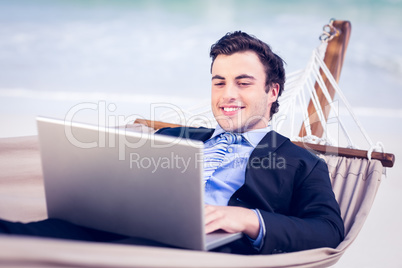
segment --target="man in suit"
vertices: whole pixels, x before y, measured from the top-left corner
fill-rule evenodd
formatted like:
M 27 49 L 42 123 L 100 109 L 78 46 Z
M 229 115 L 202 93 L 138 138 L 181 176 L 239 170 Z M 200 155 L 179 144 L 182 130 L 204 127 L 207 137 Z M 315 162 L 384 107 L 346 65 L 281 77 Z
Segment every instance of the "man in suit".
M 271 130 L 270 121 L 279 106 L 277 99 L 283 91 L 285 76 L 282 59 L 271 51 L 270 46 L 243 32 L 234 32 L 226 35 L 212 46 L 210 54 L 212 58 L 211 72 L 212 76 L 211 104 L 213 113 L 218 123 L 217 129 L 176 128 L 159 130 L 160 134 L 177 136 L 204 141 L 206 149 L 213 148 L 222 133 L 236 133 L 240 137 L 238 142 L 230 146 L 225 153 L 226 161 L 218 167 L 210 177 L 206 178 L 206 225 L 207 233 L 222 229 L 228 232 L 242 232 L 247 235 L 245 240 L 233 244 L 231 251 L 268 254 L 272 253 L 289 252 L 320 247 L 336 247 L 343 239 L 344 229 L 338 205 L 333 194 L 326 164 L 316 156 L 290 142 L 287 138 Z M 239 160 L 244 165 L 233 165 Z
M 339 209 L 333 193 L 326 164 L 316 156 L 301 148 L 294 145 L 289 140 L 271 129 L 270 120 L 279 107 L 277 99 L 283 91 L 285 76 L 282 59 L 271 51 L 269 46 L 256 38 L 242 32 L 235 32 L 224 35 L 211 49 L 212 64 L 211 69 L 212 78 L 211 107 L 218 124 L 217 129 L 195 128 L 178 128 L 162 129 L 157 133 L 204 141 L 205 147 L 205 188 L 206 212 L 205 217 L 207 234 L 220 229 L 230 232 L 244 232 L 244 238 L 218 249 L 220 251 L 249 254 L 266 254 L 296 251 L 320 247 L 336 247 L 343 239 L 344 228 Z M 122 238 L 117 235 L 105 233 L 76 226 L 66 222 L 51 219 L 40 222 L 25 224 L 0 221 L 0 232 L 25 234 L 95 241 L 111 241 Z M 215 155 L 218 148 L 223 158 L 217 164 Z M 212 169 L 206 164 L 215 162 Z

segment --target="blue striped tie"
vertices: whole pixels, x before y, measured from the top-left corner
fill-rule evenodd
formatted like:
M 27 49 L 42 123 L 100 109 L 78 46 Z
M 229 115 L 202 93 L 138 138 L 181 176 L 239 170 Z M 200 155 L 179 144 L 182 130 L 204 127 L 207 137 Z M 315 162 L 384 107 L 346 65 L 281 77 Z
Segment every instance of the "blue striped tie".
M 241 139 L 241 135 L 238 135 L 231 133 L 226 132 L 219 135 L 215 144 L 211 147 L 204 150 L 204 180 L 205 182 L 209 180 L 211 176 L 217 168 L 221 166 L 229 145 L 235 143 Z

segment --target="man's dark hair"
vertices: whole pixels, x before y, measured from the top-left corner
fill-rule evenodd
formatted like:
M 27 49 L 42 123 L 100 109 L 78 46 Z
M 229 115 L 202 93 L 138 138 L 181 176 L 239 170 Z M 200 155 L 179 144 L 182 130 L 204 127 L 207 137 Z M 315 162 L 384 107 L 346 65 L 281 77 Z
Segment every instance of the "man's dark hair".
M 265 69 L 266 77 L 266 92 L 270 91 L 270 86 L 274 83 L 278 83 L 280 87 L 279 88 L 278 97 L 281 95 L 284 89 L 285 77 L 285 73 L 283 64 L 284 62 L 279 56 L 272 52 L 270 46 L 253 36 L 251 36 L 246 33 L 239 31 L 234 31 L 236 32 L 228 33 L 211 46 L 210 57 L 212 58 L 211 69 L 216 58 L 219 54 L 227 55 L 231 55 L 238 52 L 254 51 L 258 56 Z M 271 104 L 270 118 L 278 111 L 279 105 L 278 100 Z

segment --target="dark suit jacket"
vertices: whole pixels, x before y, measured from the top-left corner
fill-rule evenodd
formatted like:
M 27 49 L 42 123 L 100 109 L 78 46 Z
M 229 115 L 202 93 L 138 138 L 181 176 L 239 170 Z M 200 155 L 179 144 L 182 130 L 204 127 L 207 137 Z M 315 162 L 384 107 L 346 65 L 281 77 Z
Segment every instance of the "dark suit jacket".
M 287 138 L 271 130 L 262 140 L 250 156 L 246 170 L 245 184 L 233 194 L 229 201 L 228 205 L 259 209 L 265 224 L 266 234 L 260 253 L 265 254 L 290 252 L 322 247 L 335 247 L 343 240 L 344 232 L 344 226 L 340 214 L 340 209 L 333 192 L 326 163 L 316 156 L 306 150 L 295 145 Z M 214 129 L 198 128 L 165 128 L 156 133 L 204 141 L 210 138 L 213 133 Z

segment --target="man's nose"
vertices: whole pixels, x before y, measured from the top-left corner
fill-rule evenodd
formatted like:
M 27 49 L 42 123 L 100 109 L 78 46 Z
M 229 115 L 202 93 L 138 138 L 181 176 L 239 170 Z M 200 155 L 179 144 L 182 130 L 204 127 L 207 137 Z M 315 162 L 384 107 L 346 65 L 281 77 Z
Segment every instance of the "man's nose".
M 237 99 L 238 97 L 238 89 L 236 85 L 232 83 L 229 84 L 228 83 L 224 89 L 224 91 L 222 97 L 226 100 L 230 100 Z

